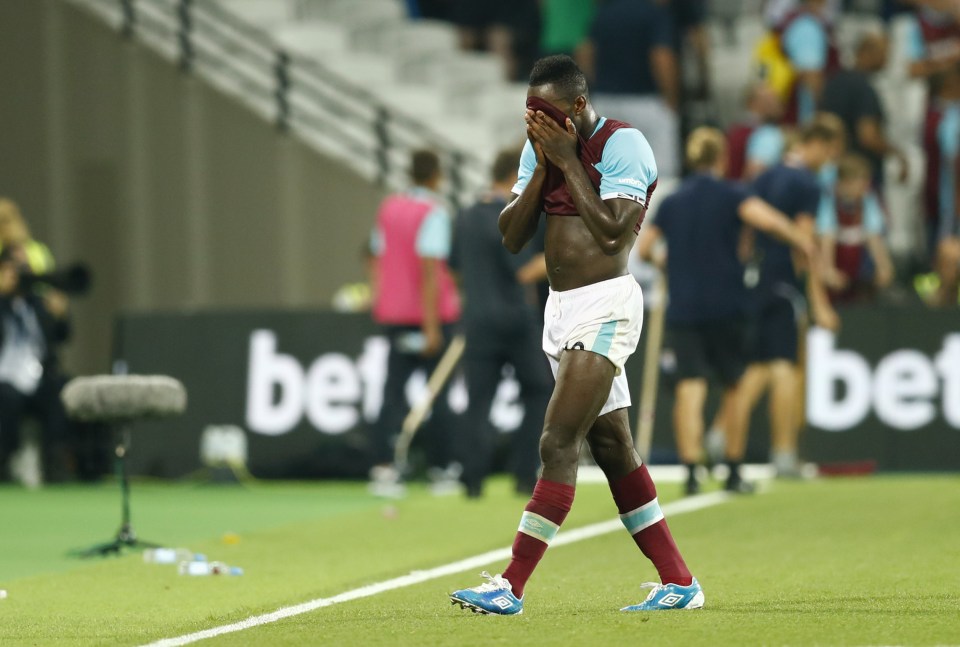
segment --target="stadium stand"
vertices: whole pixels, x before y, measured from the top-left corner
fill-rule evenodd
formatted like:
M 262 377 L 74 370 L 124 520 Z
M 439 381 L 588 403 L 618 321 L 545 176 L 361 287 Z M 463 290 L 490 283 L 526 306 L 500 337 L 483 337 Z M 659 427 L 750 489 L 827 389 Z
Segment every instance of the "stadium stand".
M 403 168 L 411 150 L 425 145 L 440 151 L 450 174 L 449 197 L 461 204 L 485 184 L 487 167 L 497 149 L 521 141 L 524 130 L 519 116 L 526 88 L 503 78 L 503 63 L 492 54 L 460 51 L 456 26 L 435 19 L 410 20 L 403 0 L 211 0 L 183 3 L 178 0 L 68 0 L 103 15 L 115 28 L 135 35 L 164 56 L 190 70 L 325 153 L 340 158 L 365 177 L 382 181 L 390 190 L 403 186 Z M 907 76 L 907 57 L 910 17 L 901 15 L 885 25 L 879 17 L 880 3 L 873 0 L 851 1 L 835 23 L 835 34 L 843 62 L 850 63 L 855 43 L 865 31 L 886 32 L 890 39 L 889 65 L 874 81 L 887 111 L 887 130 L 891 139 L 901 144 L 912 164 L 907 184 L 888 183 L 884 199 L 889 211 L 888 240 L 895 256 L 922 255 L 923 235 L 915 217 L 925 165 L 919 144 L 926 99 L 924 84 Z M 722 125 L 734 122 L 741 111 L 743 89 L 752 77 L 754 48 L 766 31 L 761 0 L 716 0 L 710 5 L 711 74 L 714 106 L 705 119 Z

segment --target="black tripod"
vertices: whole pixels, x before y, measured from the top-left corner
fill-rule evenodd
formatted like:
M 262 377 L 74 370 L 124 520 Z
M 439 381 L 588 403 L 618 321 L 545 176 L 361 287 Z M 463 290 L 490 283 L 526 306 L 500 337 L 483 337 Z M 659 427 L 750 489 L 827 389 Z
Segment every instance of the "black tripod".
M 121 486 L 122 504 L 122 518 L 120 528 L 112 541 L 95 545 L 88 548 L 71 551 L 71 554 L 83 558 L 96 556 L 119 555 L 124 547 L 136 550 L 148 548 L 158 548 L 160 545 L 138 539 L 130 521 L 130 489 L 125 460 L 130 444 L 130 433 L 128 425 L 123 425 L 116 434 L 117 440 L 115 451 L 115 472 Z

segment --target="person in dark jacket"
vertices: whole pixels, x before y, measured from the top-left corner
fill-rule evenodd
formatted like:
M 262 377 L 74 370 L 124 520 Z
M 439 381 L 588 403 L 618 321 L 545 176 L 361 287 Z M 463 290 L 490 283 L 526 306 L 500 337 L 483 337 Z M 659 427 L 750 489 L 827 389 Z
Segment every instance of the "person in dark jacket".
M 59 395 L 67 379 L 60 370 L 57 347 L 69 338 L 70 330 L 66 298 L 54 290 L 39 291 L 30 288 L 22 278 L 32 273 L 25 250 L 18 246 L 7 246 L 0 253 L 0 481 L 9 479 L 9 457 L 19 447 L 21 422 L 28 416 L 36 416 L 42 429 L 43 467 L 45 481 L 61 481 L 67 477 L 68 420 Z

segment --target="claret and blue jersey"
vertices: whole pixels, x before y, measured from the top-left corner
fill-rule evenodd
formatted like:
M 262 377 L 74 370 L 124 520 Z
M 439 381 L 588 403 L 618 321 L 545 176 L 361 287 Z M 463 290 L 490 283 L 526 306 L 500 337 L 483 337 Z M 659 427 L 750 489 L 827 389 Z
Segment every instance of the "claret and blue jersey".
M 592 166 L 601 175 L 598 189 L 601 199 L 624 198 L 646 204 L 657 180 L 657 169 L 652 150 L 646 139 L 640 131 L 631 127 L 620 127 L 612 132 L 603 144 L 600 160 Z M 537 164 L 536 155 L 532 145 L 527 141 L 522 152 L 517 182 L 513 189 L 514 193 L 519 195 L 528 185 Z M 589 145 L 608 122 L 607 118 L 601 118 L 590 138 L 584 141 Z M 551 213 L 548 204 L 547 213 L 553 215 L 576 215 Z

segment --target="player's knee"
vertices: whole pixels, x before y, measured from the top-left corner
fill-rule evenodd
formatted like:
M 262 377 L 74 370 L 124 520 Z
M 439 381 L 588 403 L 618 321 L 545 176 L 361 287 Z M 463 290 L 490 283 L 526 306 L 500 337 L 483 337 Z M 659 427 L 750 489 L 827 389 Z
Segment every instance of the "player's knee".
M 612 471 L 622 471 L 621 467 L 625 464 L 630 463 L 634 450 L 632 443 L 627 439 L 605 434 L 594 434 L 589 437 L 589 444 L 591 452 L 597 465 L 606 473 Z
M 541 437 L 540 444 L 540 458 L 544 467 L 558 467 L 577 463 L 579 459 L 579 448 L 576 442 L 575 433 L 566 430 L 547 427 Z

